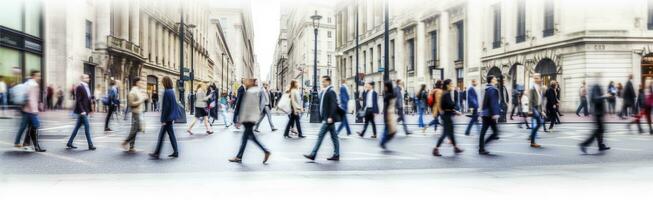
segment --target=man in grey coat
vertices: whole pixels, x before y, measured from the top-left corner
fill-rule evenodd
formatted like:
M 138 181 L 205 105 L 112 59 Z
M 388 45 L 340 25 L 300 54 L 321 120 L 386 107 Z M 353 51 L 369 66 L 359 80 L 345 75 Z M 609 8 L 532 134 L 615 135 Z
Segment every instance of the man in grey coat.
M 269 123 L 271 127 L 272 131 L 276 131 L 277 129 L 275 128 L 271 118 L 271 103 L 269 91 L 269 86 L 268 82 L 263 84 L 264 87 L 260 90 L 259 101 L 260 117 L 256 124 L 256 126 L 254 132 L 260 132 L 259 127 L 264 118 L 267 116 Z

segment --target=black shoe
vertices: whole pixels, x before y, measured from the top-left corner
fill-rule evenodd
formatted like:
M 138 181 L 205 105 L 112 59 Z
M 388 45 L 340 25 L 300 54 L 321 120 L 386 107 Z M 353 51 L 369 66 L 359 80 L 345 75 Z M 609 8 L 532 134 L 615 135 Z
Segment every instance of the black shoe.
M 454 148 L 454 153 L 458 154 L 464 152 L 464 150 L 457 147 Z
M 109 128 L 105 128 L 104 131 L 107 132 L 113 132 L 113 130 Z
M 579 145 L 580 147 L 581 152 L 584 152 L 582 153 L 587 154 L 587 147 L 583 145 Z
M 581 117 L 580 114 L 576 113 L 577 116 L 580 117 Z
M 35 149 L 35 152 L 46 152 L 46 149 L 42 149 L 38 148 L 40 149 Z
M 355 133 L 361 137 L 364 137 L 363 133 L 359 132 Z
M 174 153 L 169 155 L 167 156 L 173 158 L 178 158 L 178 153 Z
M 242 163 L 242 159 L 237 157 L 233 158 L 228 160 L 229 162 Z
M 65 146 L 69 149 L 77 149 L 77 147 L 72 145 L 73 144 L 69 144 Z
M 432 152 L 432 155 L 438 157 L 442 156 L 439 152 L 438 148 L 434 148 Z
M 479 154 L 482 155 L 488 155 L 491 153 L 485 150 L 479 150 Z
M 89 150 L 93 151 L 96 150 L 96 147 L 93 146 L 89 146 L 88 149 Z
M 151 153 L 147 154 L 152 158 L 155 159 L 159 159 L 159 154 Z
M 275 128 L 272 128 L 271 131 L 274 131 L 272 132 L 279 130 Z
M 290 135 L 285 135 L 284 138 L 289 139 L 293 137 L 288 136 Z
M 265 164 L 267 164 L 267 160 L 268 161 L 271 154 L 270 152 L 265 152 L 264 159 L 262 163 Z
M 604 146 L 602 147 L 601 148 L 600 146 L 599 151 L 605 151 L 611 149 L 610 147 Z
M 410 135 L 414 133 L 411 132 L 406 132 L 406 135 Z
M 297 136 L 300 138 L 305 138 L 307 136 L 301 135 Z
M 304 157 L 310 160 L 315 160 L 315 156 L 313 155 L 303 155 Z
M 340 159 L 339 160 L 339 155 L 335 155 L 329 158 L 327 158 L 327 160 L 332 161 L 339 161 Z

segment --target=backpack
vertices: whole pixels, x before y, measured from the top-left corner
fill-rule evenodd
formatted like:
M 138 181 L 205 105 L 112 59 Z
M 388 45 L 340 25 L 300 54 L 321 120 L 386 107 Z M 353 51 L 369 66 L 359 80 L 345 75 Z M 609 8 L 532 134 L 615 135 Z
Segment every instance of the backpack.
M 16 105 L 23 105 L 26 103 L 27 99 L 27 93 L 28 87 L 25 83 L 21 83 L 21 84 L 16 85 L 10 89 L 11 99 L 12 103 Z
M 105 106 L 109 106 L 110 102 L 109 103 L 109 98 L 106 96 L 102 97 L 101 96 L 101 100 L 100 98 L 102 104 Z

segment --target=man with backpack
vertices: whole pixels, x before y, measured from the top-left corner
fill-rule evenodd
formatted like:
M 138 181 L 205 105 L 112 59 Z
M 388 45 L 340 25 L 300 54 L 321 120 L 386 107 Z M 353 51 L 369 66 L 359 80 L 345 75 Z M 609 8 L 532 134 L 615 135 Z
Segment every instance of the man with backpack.
M 434 127 L 434 131 L 437 131 L 437 127 L 439 123 L 440 107 L 440 103 L 439 98 L 440 100 L 443 93 L 442 89 L 443 85 L 441 80 L 437 80 L 435 84 L 435 88 L 430 92 L 428 97 L 427 100 L 427 105 L 431 107 L 432 109 L 433 120 L 423 129 L 424 133 L 428 128 L 429 126 L 433 125 Z
M 107 99 L 102 103 L 109 107 L 109 109 L 106 116 L 105 123 L 104 131 L 107 132 L 112 132 L 113 130 L 109 128 L 109 124 L 112 116 L 117 110 L 120 104 L 118 85 L 120 84 L 120 81 L 116 80 L 112 80 L 110 83 L 110 87 L 107 93 L 108 93 Z
M 15 140 L 15 147 L 22 147 L 28 145 L 31 140 L 36 152 L 45 152 L 46 150 L 41 148 L 38 141 L 38 135 L 37 131 L 40 126 L 40 121 L 38 117 L 39 109 L 40 111 L 39 104 L 40 90 L 39 83 L 41 79 L 41 73 L 35 70 L 30 72 L 30 77 L 26 82 L 16 86 L 12 91 L 14 104 L 22 105 L 21 112 L 23 116 L 23 120 Z M 20 144 L 20 141 L 26 128 L 28 133 L 26 137 L 24 144 Z

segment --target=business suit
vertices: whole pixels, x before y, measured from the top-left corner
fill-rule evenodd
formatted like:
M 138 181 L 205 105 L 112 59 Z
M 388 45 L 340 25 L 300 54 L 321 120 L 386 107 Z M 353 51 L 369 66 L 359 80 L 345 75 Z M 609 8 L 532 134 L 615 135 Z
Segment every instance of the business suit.
M 545 93 L 544 97 L 546 100 L 546 108 L 547 118 L 549 119 L 550 123 L 549 129 L 552 129 L 554 125 L 558 120 L 558 115 L 556 106 L 558 106 L 558 102 L 557 93 L 555 89 L 553 88 L 548 88 Z
M 74 109 L 74 113 L 78 115 L 78 118 L 74 129 L 67 143 L 67 147 L 72 148 L 77 148 L 73 146 L 73 142 L 79 130 L 82 125 L 84 126 L 86 139 L 90 150 L 94 150 L 96 148 L 93 146 L 91 134 L 90 132 L 91 128 L 88 121 L 88 116 L 92 111 L 90 95 L 90 90 L 86 83 L 81 83 L 76 87 L 75 94 L 75 99 L 76 101 Z
M 348 103 L 350 99 L 348 87 L 344 84 L 340 86 L 340 93 L 339 97 L 340 103 L 339 102 L 340 107 L 345 113 L 345 114 L 342 118 L 341 122 L 337 130 L 338 134 L 344 127 L 346 129 L 347 133 L 347 135 L 351 135 L 351 131 L 346 114 L 348 111 Z
M 443 125 L 443 132 L 437 142 L 436 148 L 440 147 L 444 139 L 448 137 L 454 147 L 456 146 L 455 136 L 454 135 L 453 116 L 456 115 L 456 102 L 454 97 L 452 97 L 456 91 L 446 91 L 442 96 L 440 100 L 441 102 L 441 109 L 443 113 L 442 115 Z
M 499 90 L 495 86 L 491 84 L 487 84 L 483 101 L 481 114 L 482 118 L 482 126 L 479 138 L 479 153 L 483 154 L 487 154 L 487 151 L 485 151 L 485 145 L 490 142 L 497 139 L 499 134 L 497 126 L 497 121 L 493 118 L 501 114 Z M 485 135 L 489 127 L 494 132 L 487 138 L 485 138 Z
M 369 125 L 371 124 L 373 133 L 373 138 L 376 138 L 377 134 L 375 121 L 374 117 L 376 116 L 374 115 L 379 113 L 378 102 L 378 95 L 376 91 L 372 90 L 368 91 L 365 91 L 363 94 L 364 101 L 363 102 L 363 107 L 365 110 L 365 119 L 364 117 L 365 122 L 363 130 L 359 134 L 359 136 L 363 137 L 364 136 L 368 126 Z M 368 103 L 369 100 L 372 103 Z
M 471 129 L 474 124 L 478 124 L 478 119 L 479 115 L 478 110 L 479 105 L 478 102 L 478 96 L 474 87 L 469 87 L 467 90 L 467 102 L 468 108 L 472 110 L 471 111 L 470 120 L 465 131 L 465 135 L 470 135 L 470 133 Z
M 606 146 L 603 142 L 603 137 L 605 130 L 604 125 L 603 118 L 605 114 L 605 101 L 606 97 L 604 97 L 603 92 L 599 85 L 594 85 L 591 90 L 590 96 L 590 100 L 592 104 L 596 126 L 597 126 L 594 132 L 585 141 L 580 144 L 582 152 L 585 152 L 587 147 L 596 139 L 598 145 L 599 151 L 604 151 L 610 149 L 610 148 Z
M 242 101 L 243 96 L 245 92 L 245 90 L 244 86 L 240 85 L 242 86 L 238 88 L 237 92 L 237 96 L 235 104 L 234 110 L 239 110 L 240 108 L 240 101 Z M 238 123 L 238 119 L 235 114 L 233 117 L 233 123 Z
M 181 117 L 181 115 L 185 114 L 178 105 L 176 99 L 173 89 L 165 89 L 162 99 L 161 110 L 160 122 L 163 124 L 159 133 L 157 142 L 155 152 L 149 155 L 158 158 L 161 150 L 163 141 L 166 134 L 167 133 L 173 149 L 173 154 L 169 155 L 172 157 L 178 157 L 178 150 L 176 138 L 174 133 L 173 124 L 174 121 Z
M 113 86 L 109 89 L 108 94 L 108 99 L 109 103 L 108 107 L 109 109 L 106 116 L 105 121 L 105 131 L 110 131 L 109 125 L 111 118 L 115 112 L 116 112 L 118 107 L 120 106 L 119 93 L 118 88 L 117 86 Z
M 322 143 L 327 132 L 329 132 L 331 140 L 334 146 L 334 152 L 332 158 L 338 158 L 340 154 L 338 135 L 337 135 L 335 127 L 335 123 L 341 121 L 342 117 L 341 113 L 339 111 L 337 95 L 333 90 L 333 86 L 329 86 L 323 90 L 320 95 L 320 102 L 319 106 L 320 120 L 322 121 L 322 125 L 318 134 L 318 138 L 314 147 L 311 153 L 308 157 L 310 159 L 314 159 Z M 331 118 L 331 122 L 327 121 Z

